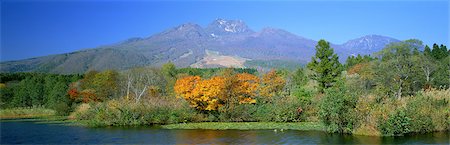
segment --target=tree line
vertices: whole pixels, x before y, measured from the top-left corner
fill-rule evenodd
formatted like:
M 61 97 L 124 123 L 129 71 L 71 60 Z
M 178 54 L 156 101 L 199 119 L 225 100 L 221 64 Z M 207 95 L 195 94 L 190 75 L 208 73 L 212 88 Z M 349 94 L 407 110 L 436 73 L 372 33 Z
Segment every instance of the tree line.
M 71 82 L 75 82 L 82 78 L 82 75 L 63 75 L 55 74 L 33 73 L 0 73 L 0 104 L 1 108 L 24 107 L 40 106 L 57 110 L 58 112 L 63 114 L 67 113 L 70 109 L 72 102 L 67 96 L 67 91 L 68 87 Z

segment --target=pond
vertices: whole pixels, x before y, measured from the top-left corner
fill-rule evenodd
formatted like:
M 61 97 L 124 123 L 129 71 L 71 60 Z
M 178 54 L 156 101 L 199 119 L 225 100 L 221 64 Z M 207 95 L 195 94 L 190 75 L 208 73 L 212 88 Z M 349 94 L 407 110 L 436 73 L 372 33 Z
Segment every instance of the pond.
M 449 144 L 449 132 L 440 132 L 406 136 L 402 137 L 376 137 L 330 134 L 317 131 L 300 131 L 290 130 L 273 132 L 273 130 L 171 130 L 154 127 L 118 127 L 96 128 L 91 128 L 76 126 L 70 126 L 59 124 L 51 124 L 28 121 L 0 121 L 1 135 L 0 144 L 100 144 L 194 144 L 345 144 L 440 144 Z

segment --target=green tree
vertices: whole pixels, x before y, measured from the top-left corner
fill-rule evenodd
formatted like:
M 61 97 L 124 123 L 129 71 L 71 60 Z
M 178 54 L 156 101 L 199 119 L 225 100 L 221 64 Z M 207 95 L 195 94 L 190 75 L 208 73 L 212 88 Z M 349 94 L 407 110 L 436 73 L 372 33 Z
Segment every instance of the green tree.
M 415 49 L 422 46 L 422 42 L 420 40 L 413 39 L 400 42 L 392 43 L 388 45 L 381 51 L 377 53 L 380 57 L 382 57 L 381 61 L 377 63 L 375 70 L 375 77 L 378 89 L 383 93 L 391 94 L 391 96 L 395 96 L 399 99 L 407 92 L 406 94 L 412 94 L 413 92 L 411 89 L 411 84 L 414 83 L 413 79 L 419 76 L 417 75 L 418 70 L 410 69 L 415 67 L 415 64 L 413 60 L 414 52 Z
M 331 87 L 336 80 L 340 75 L 341 74 L 342 66 L 340 62 L 338 60 L 338 56 L 334 52 L 333 48 L 331 48 L 329 42 L 325 41 L 324 39 L 320 40 L 316 46 L 316 52 L 315 56 L 313 56 L 311 61 L 312 62 L 308 63 L 308 68 L 315 72 L 313 78 L 315 80 L 319 83 L 319 89 L 322 93 L 324 89 Z
M 56 82 L 49 93 L 49 97 L 48 104 L 52 105 L 51 106 L 48 106 L 53 109 L 57 112 L 58 115 L 67 115 L 70 110 L 71 102 L 67 94 L 68 87 L 67 83 L 63 80 L 60 80 Z
M 440 46 L 435 43 L 434 45 L 433 43 L 433 50 L 432 48 L 431 54 L 435 59 L 440 60 L 447 57 L 449 55 L 446 46 L 441 44 Z
M 434 61 L 436 66 L 437 66 L 437 70 L 435 72 L 432 76 L 433 80 L 432 79 L 433 85 L 434 87 L 439 88 L 449 88 L 450 86 L 450 56 L 445 57 L 447 58 L 443 58 L 443 59 L 438 61 Z
M 28 91 L 27 84 L 33 83 L 32 82 L 30 77 L 27 77 L 27 78 L 21 81 L 14 87 L 13 92 L 14 96 L 12 100 L 12 106 L 19 107 L 23 107 L 32 106 L 32 104 L 30 94 Z
M 68 87 L 68 83 L 67 81 L 64 77 L 60 76 L 52 75 L 48 75 L 45 79 L 45 96 L 46 106 L 50 108 L 54 108 L 58 103 L 66 103 L 66 104 L 70 103 L 67 94 Z
M 54 86 L 57 82 L 56 77 L 52 75 L 47 75 L 44 79 L 44 99 L 43 97 L 46 106 L 52 106 L 51 101 L 50 101 L 53 96 L 51 96 L 50 92 L 52 91 Z
M 427 45 L 426 45 L 424 49 L 424 55 L 430 57 L 432 52 L 431 51 L 430 47 Z
M 293 80 L 294 85 L 297 87 L 303 86 L 307 84 L 308 80 L 307 76 L 305 74 L 305 70 L 302 68 L 298 68 L 294 73 L 292 78 Z
M 82 80 L 80 80 L 80 96 L 84 102 L 95 101 L 102 101 L 115 97 L 119 94 L 118 86 L 119 80 L 118 74 L 116 71 L 112 70 L 107 70 L 105 71 L 99 72 L 93 71 L 87 72 Z M 72 98 L 76 100 L 78 99 L 74 98 Z
M 297 97 L 302 101 L 304 101 L 301 103 L 309 103 L 312 96 L 312 91 L 308 89 L 306 89 L 305 85 L 308 83 L 309 79 L 305 73 L 306 70 L 302 68 L 298 68 L 297 70 L 292 73 L 291 81 L 289 83 L 289 79 L 287 79 L 290 91 L 292 88 L 292 95 Z M 306 104 L 301 104 L 304 105 Z
M 44 81 L 42 75 L 37 75 L 31 78 L 31 82 L 27 83 L 26 86 L 28 90 L 29 94 L 31 98 L 32 104 L 34 106 L 39 106 L 43 105 L 44 101 L 43 103 L 44 89 L 44 85 L 43 87 Z
M 423 88 L 427 88 L 431 87 L 434 76 L 435 73 L 438 68 L 438 63 L 433 58 L 429 57 L 427 57 L 424 52 L 424 54 L 416 55 L 412 56 L 412 60 L 414 65 L 415 66 L 411 68 L 416 77 L 415 78 L 416 89 L 413 91 L 417 91 Z
M 368 62 L 375 60 L 376 59 L 370 56 L 371 55 L 366 55 L 362 56 L 359 54 L 358 53 L 357 57 L 351 56 L 348 57 L 344 66 L 347 70 L 351 68 L 357 64 Z
M 89 71 L 85 73 L 83 78 L 84 79 L 80 80 L 81 84 L 81 86 L 80 86 L 82 90 L 92 88 L 94 88 L 94 80 L 96 76 L 99 72 L 98 72 L 94 70 L 90 71 Z
M 95 77 L 93 81 L 93 88 L 96 92 L 98 99 L 103 100 L 114 97 L 117 94 L 118 90 L 118 74 L 116 71 L 110 70 L 106 70 L 95 75 Z
M 4 108 L 13 107 L 11 103 L 14 95 L 13 88 L 14 87 L 8 86 L 5 85 L 4 87 L 0 87 L 0 108 Z
M 171 62 L 167 62 L 169 63 L 163 64 L 161 70 L 163 75 L 167 83 L 167 85 L 165 89 L 167 94 L 171 95 L 175 95 L 173 93 L 174 88 L 172 87 L 175 85 L 177 73 L 176 66 Z

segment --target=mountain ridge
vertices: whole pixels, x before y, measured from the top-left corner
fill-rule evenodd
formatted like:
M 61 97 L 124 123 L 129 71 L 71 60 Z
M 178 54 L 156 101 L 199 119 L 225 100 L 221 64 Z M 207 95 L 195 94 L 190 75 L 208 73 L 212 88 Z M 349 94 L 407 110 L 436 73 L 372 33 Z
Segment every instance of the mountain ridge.
M 0 62 L 0 72 L 40 72 L 61 73 L 65 74 L 70 73 L 83 73 L 89 70 L 95 70 L 116 69 L 121 70 L 141 66 L 159 66 L 169 61 L 173 62 L 179 67 L 200 66 L 208 67 L 207 64 L 198 65 L 199 62 L 204 60 L 207 56 L 206 51 L 213 51 L 218 53 L 216 56 L 223 58 L 239 58 L 239 60 L 262 60 L 266 61 L 275 60 L 285 60 L 303 64 L 307 63 L 315 52 L 315 46 L 317 41 L 301 36 L 296 35 L 288 31 L 281 29 L 268 27 L 264 28 L 259 31 L 254 31 L 246 25 L 244 21 L 240 20 L 234 20 L 216 19 L 205 27 L 199 25 L 194 23 L 185 23 L 144 38 L 138 37 L 133 37 L 117 43 L 68 53 L 58 54 L 19 60 Z M 378 35 L 367 35 L 362 37 L 350 40 L 342 44 L 331 44 L 335 51 L 339 56 L 342 62 L 350 55 L 359 54 L 369 54 L 381 50 L 387 43 L 400 41 L 394 38 Z M 209 57 L 208 61 L 215 59 Z M 244 64 L 239 64 L 236 66 L 241 66 Z M 214 67 L 218 64 L 212 64 Z

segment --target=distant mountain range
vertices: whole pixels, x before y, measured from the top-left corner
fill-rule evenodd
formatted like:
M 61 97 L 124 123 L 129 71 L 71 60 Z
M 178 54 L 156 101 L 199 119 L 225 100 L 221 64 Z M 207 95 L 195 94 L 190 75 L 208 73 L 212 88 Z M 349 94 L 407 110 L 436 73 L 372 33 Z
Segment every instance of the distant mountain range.
M 258 32 L 251 30 L 242 20 L 233 20 L 217 19 L 204 28 L 196 24 L 191 23 L 187 23 L 151 36 L 146 38 L 131 38 L 122 42 L 115 44 L 63 54 L 53 55 L 14 61 L 0 62 L 0 72 L 29 72 L 72 73 L 83 73 L 89 70 L 95 70 L 116 69 L 121 70 L 139 66 L 159 66 L 169 61 L 174 63 L 179 67 L 253 67 L 245 62 L 262 62 L 266 63 L 271 61 L 291 63 L 306 64 L 314 54 L 317 41 L 302 37 L 281 29 L 271 28 L 265 28 Z M 368 35 L 363 37 L 351 40 L 343 44 L 333 44 L 331 45 L 339 56 L 341 61 L 345 60 L 349 55 L 364 54 L 371 54 L 380 50 L 386 45 L 392 42 L 398 42 L 399 40 L 385 36 L 375 35 Z

